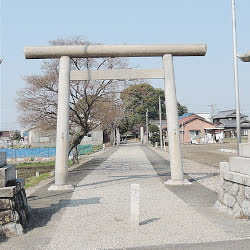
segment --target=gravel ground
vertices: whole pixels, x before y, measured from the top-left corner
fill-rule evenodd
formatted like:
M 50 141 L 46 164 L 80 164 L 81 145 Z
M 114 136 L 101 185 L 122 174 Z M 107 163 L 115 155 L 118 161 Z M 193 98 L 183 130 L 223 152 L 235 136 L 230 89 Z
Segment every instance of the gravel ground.
M 219 149 L 231 149 L 235 150 L 237 147 L 236 143 L 218 143 L 216 144 L 209 144 L 193 145 L 185 144 L 187 145 L 182 145 L 183 158 L 186 159 L 203 164 L 207 165 L 211 167 L 219 168 L 219 162 L 229 161 L 229 157 L 236 156 L 236 154 L 219 152 Z
M 93 159 L 92 163 L 84 165 L 71 172 L 72 178 L 71 182 L 80 176 L 80 182 L 76 181 L 74 193 L 55 193 L 48 192 L 45 187 L 39 196 L 39 192 L 33 194 L 33 199 L 33 214 L 38 216 L 39 223 L 30 228 L 28 232 L 19 238 L 13 238 L 1 245 L 1 249 L 122 249 L 139 247 L 145 249 L 199 249 L 221 249 L 234 249 L 238 247 L 245 250 L 240 242 L 245 239 L 244 244 L 248 244 L 250 232 L 249 224 L 242 220 L 237 220 L 214 209 L 209 202 L 209 194 L 216 197 L 216 194 L 195 182 L 189 186 L 173 187 L 165 187 L 155 169 L 164 169 L 164 173 L 170 173 L 169 164 L 148 148 L 134 144 L 113 148 L 111 153 L 105 159 L 100 156 Z M 212 191 L 211 173 L 218 174 L 218 167 L 214 167 L 184 159 L 185 171 L 195 178 L 203 185 L 208 185 Z M 130 225 L 130 190 L 132 182 L 140 185 L 140 223 L 136 228 Z M 168 158 L 168 152 L 154 149 L 158 154 Z M 170 175 L 166 174 L 163 179 L 168 179 Z M 87 171 L 86 175 L 80 171 Z M 208 180 L 207 184 L 204 179 Z M 206 248 L 207 244 L 211 244 Z
M 217 144 L 212 144 L 190 145 L 182 145 L 183 161 L 184 170 L 188 175 L 207 188 L 216 192 L 219 192 L 220 188 L 219 173 L 219 162 L 228 162 L 230 157 L 236 156 L 236 154 L 220 152 L 219 149 L 236 149 L 236 143 L 219 143 Z M 157 150 L 153 147 L 151 147 L 153 150 L 166 159 L 169 160 L 169 156 L 168 151 L 163 151 L 158 148 Z
M 84 180 L 77 185 L 70 201 L 64 212 L 60 224 L 57 225 L 57 229 L 46 249 L 112 249 L 167 244 L 191 243 L 230 240 L 235 239 L 231 235 L 226 233 L 217 225 L 210 222 L 207 218 L 200 214 L 169 190 L 164 185 L 141 149 L 138 145 L 127 145 L 121 147 L 104 162 L 87 176 Z M 140 226 L 135 228 L 130 226 L 130 188 L 132 183 L 136 183 L 140 185 Z

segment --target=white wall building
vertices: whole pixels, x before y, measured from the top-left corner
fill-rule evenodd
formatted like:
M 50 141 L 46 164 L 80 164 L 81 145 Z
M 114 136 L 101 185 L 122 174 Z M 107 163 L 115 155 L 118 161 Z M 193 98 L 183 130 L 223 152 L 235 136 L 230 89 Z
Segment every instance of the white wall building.
M 207 121 L 213 123 L 211 116 L 211 114 L 210 113 L 202 112 L 200 113 L 194 113 L 197 115 L 203 118 Z
M 94 130 L 90 132 L 89 132 L 87 136 L 84 136 L 84 137 L 81 142 L 80 145 L 90 145 L 88 144 L 95 145 L 99 145 L 103 144 L 103 131 L 101 130 Z

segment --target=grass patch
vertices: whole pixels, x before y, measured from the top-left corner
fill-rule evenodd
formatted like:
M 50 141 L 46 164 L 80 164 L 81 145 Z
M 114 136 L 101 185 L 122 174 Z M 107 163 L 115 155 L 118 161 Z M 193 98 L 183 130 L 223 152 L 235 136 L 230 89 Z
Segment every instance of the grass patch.
M 26 178 L 34 177 L 36 174 L 36 172 L 39 172 L 41 177 L 42 174 L 50 173 L 50 172 L 55 170 L 55 161 L 46 161 L 44 162 L 27 162 L 16 164 L 16 169 L 18 172 L 18 178 L 23 178 L 28 179 Z M 69 166 L 72 166 L 72 160 L 69 160 L 68 163 Z
M 20 163 L 16 165 L 17 168 L 28 167 L 36 167 L 49 166 L 53 166 L 55 165 L 55 161 L 45 161 L 43 162 L 26 162 Z
M 26 179 L 25 182 L 25 186 L 23 187 L 28 188 L 36 185 L 43 180 L 47 179 L 47 178 L 51 177 L 50 173 L 46 173 L 42 174 L 38 177 L 33 176 Z
M 236 137 L 234 138 L 223 138 L 223 142 L 226 143 L 237 143 L 237 138 Z M 249 139 L 245 136 L 242 136 L 241 139 L 242 142 L 247 142 L 248 140 Z
M 95 152 L 99 151 L 103 149 L 103 145 L 95 145 L 97 146 L 93 146 L 93 151 Z

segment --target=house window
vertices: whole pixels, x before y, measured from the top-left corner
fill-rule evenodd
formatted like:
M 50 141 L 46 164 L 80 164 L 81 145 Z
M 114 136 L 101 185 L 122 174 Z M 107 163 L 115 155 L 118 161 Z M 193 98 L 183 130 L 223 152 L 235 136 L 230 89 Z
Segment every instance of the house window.
M 191 139 L 196 138 L 200 137 L 199 136 L 200 130 L 190 130 L 190 137 Z

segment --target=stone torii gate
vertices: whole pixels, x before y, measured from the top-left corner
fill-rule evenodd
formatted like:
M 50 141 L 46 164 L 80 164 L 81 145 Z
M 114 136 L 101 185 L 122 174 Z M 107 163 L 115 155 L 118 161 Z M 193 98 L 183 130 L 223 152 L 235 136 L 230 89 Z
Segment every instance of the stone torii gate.
M 57 190 L 74 189 L 68 182 L 68 157 L 69 135 L 69 114 L 70 80 L 78 81 L 83 80 L 141 79 L 165 79 L 165 97 L 167 117 L 167 121 L 169 144 L 170 165 L 171 171 L 171 179 L 165 184 L 174 185 L 180 185 L 189 184 L 188 180 L 184 180 L 183 171 L 178 119 L 178 113 L 173 61 L 173 56 L 204 56 L 208 47 L 204 44 L 193 44 L 171 45 L 163 44 L 161 45 L 94 45 L 60 46 L 32 47 L 25 47 L 24 51 L 26 59 L 45 59 L 60 58 L 58 97 L 57 126 L 56 154 L 55 177 L 55 184 L 50 187 L 49 190 Z M 128 69 L 81 71 L 70 70 L 70 58 L 99 58 L 102 57 L 162 57 L 163 61 L 163 69 Z

